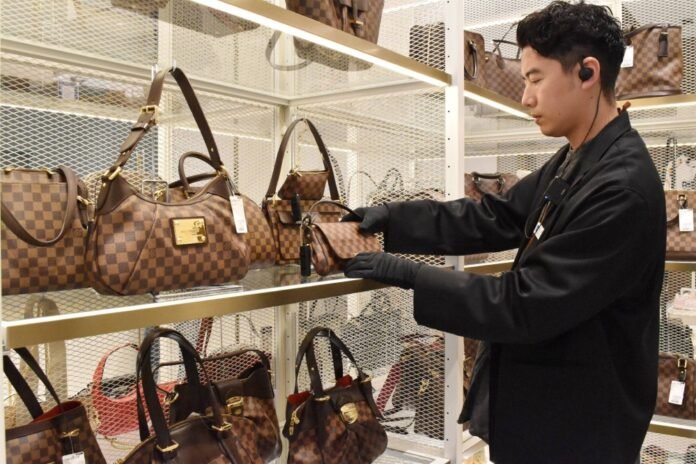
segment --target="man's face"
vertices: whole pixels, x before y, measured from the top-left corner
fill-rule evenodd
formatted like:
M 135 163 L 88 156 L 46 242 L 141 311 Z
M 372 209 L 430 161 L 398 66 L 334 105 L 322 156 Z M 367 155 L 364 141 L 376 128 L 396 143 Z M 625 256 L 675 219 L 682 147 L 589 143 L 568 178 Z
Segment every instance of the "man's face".
M 559 61 L 544 57 L 528 46 L 523 49 L 521 55 L 521 71 L 525 81 L 525 89 L 522 99 L 522 104 L 527 108 L 544 135 L 555 137 L 568 137 L 577 126 L 584 114 L 580 109 L 584 106 L 582 102 L 581 82 L 576 72 L 565 73 Z

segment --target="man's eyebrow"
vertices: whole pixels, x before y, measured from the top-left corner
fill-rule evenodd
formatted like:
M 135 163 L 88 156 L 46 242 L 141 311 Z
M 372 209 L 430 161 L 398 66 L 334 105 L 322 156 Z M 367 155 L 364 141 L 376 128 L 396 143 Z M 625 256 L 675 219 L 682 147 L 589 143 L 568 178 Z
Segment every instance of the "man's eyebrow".
M 528 79 L 531 74 L 537 74 L 541 73 L 541 70 L 537 68 L 532 68 L 524 74 L 524 77 Z

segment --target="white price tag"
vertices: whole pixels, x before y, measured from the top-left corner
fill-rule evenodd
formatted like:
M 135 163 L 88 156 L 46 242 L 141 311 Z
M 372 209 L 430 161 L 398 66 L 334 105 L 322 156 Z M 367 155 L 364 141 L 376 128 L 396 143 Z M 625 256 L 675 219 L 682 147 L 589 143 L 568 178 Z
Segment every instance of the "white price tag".
M 633 67 L 634 59 L 634 50 L 633 46 L 627 46 L 621 65 L 621 68 L 628 68 Z
M 694 232 L 694 218 L 693 209 L 686 208 L 684 209 L 679 209 L 679 228 L 680 232 Z
M 86 462 L 85 457 L 83 452 L 77 452 L 79 453 L 75 453 L 63 456 L 62 459 L 63 464 L 86 464 Z
M 235 226 L 237 233 L 246 233 L 248 232 L 246 219 L 244 210 L 242 197 L 237 195 L 230 195 L 230 201 L 232 210 Z
M 676 380 L 671 382 L 671 384 L 668 401 L 670 404 L 681 405 L 683 404 L 685 389 L 685 382 L 677 381 Z
M 537 223 L 534 229 L 534 234 L 538 241 L 541 237 L 544 231 L 544 228 L 541 223 Z

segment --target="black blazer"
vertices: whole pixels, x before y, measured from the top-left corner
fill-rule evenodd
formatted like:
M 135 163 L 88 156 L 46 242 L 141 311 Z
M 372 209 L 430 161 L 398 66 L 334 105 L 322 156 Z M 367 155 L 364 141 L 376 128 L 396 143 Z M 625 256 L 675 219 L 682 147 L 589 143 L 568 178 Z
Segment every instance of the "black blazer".
M 657 171 L 639 134 L 631 128 L 627 112 L 612 121 L 578 153 L 577 171 L 564 202 L 544 225 L 544 234 L 524 252 L 514 270 L 498 276 L 456 272 L 423 265 L 418 273 L 414 293 L 414 316 L 418 323 L 447 332 L 490 342 L 490 450 L 496 464 L 633 464 L 637 459 L 655 406 L 659 323 L 659 300 L 664 270 L 666 216 L 663 191 Z M 390 221 L 385 235 L 387 252 L 457 255 L 505 250 L 525 245 L 525 222 L 543 204 L 543 194 L 567 152 L 567 145 L 540 169 L 521 180 L 502 198 L 486 194 L 480 204 L 464 199 L 447 202 L 421 201 L 388 204 Z

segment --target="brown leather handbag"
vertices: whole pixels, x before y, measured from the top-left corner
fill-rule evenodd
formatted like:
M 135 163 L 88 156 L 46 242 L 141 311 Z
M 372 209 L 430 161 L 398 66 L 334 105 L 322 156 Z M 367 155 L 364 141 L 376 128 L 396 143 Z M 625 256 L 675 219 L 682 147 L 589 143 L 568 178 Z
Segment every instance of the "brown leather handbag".
M 234 425 L 223 416 L 224 403 L 214 385 L 207 381 L 209 377 L 200 357 L 196 350 L 180 333 L 170 329 L 155 328 L 143 340 L 138 355 L 136 371 L 139 377 L 138 384 L 142 378 L 142 394 L 140 388 L 136 389 L 139 428 L 141 443 L 118 463 L 123 464 L 149 464 L 171 462 L 213 464 L 259 464 L 263 462 L 254 449 L 247 448 L 232 431 Z M 194 414 L 173 424 L 168 424 L 159 401 L 150 358 L 150 351 L 155 340 L 161 338 L 167 338 L 177 343 L 182 355 L 188 383 L 193 388 L 204 391 L 204 395 L 210 408 L 203 414 Z M 145 408 L 149 413 L 154 433 L 151 434 L 146 419 Z M 246 431 L 254 439 L 255 430 L 251 429 Z M 199 370 L 207 382 L 202 385 Z M 144 396 L 146 408 L 141 403 Z
M 222 169 L 194 196 L 184 201 L 169 203 L 152 199 L 141 194 L 119 174 L 145 133 L 157 123 L 157 110 L 165 77 L 170 72 L 181 89 L 202 135 L 211 158 L 219 156 L 212 133 L 188 80 L 179 67 L 157 73 L 150 88 L 147 102 L 129 135 L 120 148 L 120 155 L 116 162 L 102 177 L 102 184 L 97 203 L 93 229 L 89 240 L 86 258 L 93 285 L 99 292 L 126 295 L 221 284 L 241 279 L 248 271 L 249 253 L 242 237 L 237 233 L 230 198 L 233 191 L 226 172 Z
M 692 231 L 680 231 L 679 222 L 679 209 L 693 209 L 696 205 L 696 191 L 684 190 L 665 190 L 666 211 L 667 219 L 666 259 L 675 260 L 692 260 L 696 259 L 696 232 Z
M 633 65 L 629 67 L 622 67 L 619 73 L 616 84 L 616 98 L 623 100 L 647 97 L 663 96 L 680 94 L 683 72 L 682 27 L 678 26 L 665 24 L 648 24 L 625 33 L 624 37 L 628 46 L 632 47 L 633 57 Z M 631 49 L 627 49 L 626 53 L 631 53 Z
M 328 152 L 318 131 L 312 122 L 303 118 L 292 122 L 283 137 L 276 158 L 274 168 L 266 195 L 262 203 L 262 207 L 271 226 L 278 252 L 278 264 L 298 262 L 300 255 L 300 239 L 299 228 L 302 218 L 302 211 L 308 209 L 318 200 L 322 198 L 327 182 L 331 199 L 339 202 L 339 193 Z M 276 192 L 285 153 L 294 129 L 301 122 L 306 123 L 310 130 L 316 142 L 323 159 L 324 171 L 302 171 L 294 170 L 289 173 L 281 189 Z M 314 210 L 316 222 L 338 222 L 342 214 L 341 209 L 334 204 L 323 204 L 317 206 Z M 310 198 L 301 196 L 302 192 Z M 293 202 L 295 206 L 293 211 Z
M 380 415 L 373 400 L 371 380 L 358 366 L 350 351 L 330 328 L 316 327 L 309 331 L 301 344 L 296 357 L 295 368 L 296 379 L 294 393 L 288 397 L 286 413 L 287 419 L 282 433 L 289 441 L 288 464 L 341 464 L 346 463 L 365 464 L 373 462 L 385 451 L 387 444 L 387 435 L 377 419 Z M 315 354 L 314 339 L 320 337 L 327 337 L 330 342 L 334 374 L 336 381 L 335 386 L 324 390 Z M 300 393 L 298 389 L 297 379 L 302 361 L 306 357 L 311 389 Z M 351 361 L 358 371 L 357 380 L 343 374 L 342 353 Z
M 667 353 L 660 353 L 658 363 L 658 390 L 655 414 L 692 420 L 696 419 L 696 360 L 682 355 Z M 684 391 L 681 401 L 670 401 L 670 393 L 673 388 L 677 388 L 683 382 Z
M 23 169 L 4 168 L 0 172 L 2 234 L 1 243 L 2 265 L 2 291 L 4 295 L 53 291 L 86 287 L 84 259 L 86 231 L 90 212 L 87 189 L 70 168 L 59 167 L 53 170 Z
M 492 40 L 495 45 L 492 52 L 485 52 L 484 61 L 484 65 L 485 87 L 516 102 L 521 102 L 524 90 L 524 81 L 521 77 L 521 73 L 520 50 L 516 43 L 502 39 L 500 40 Z M 501 49 L 501 44 L 512 45 L 518 50 L 515 58 L 508 58 L 503 56 Z
M 317 274 L 324 276 L 329 274 L 343 271 L 347 262 L 361 252 L 381 252 L 381 246 L 376 236 L 372 234 L 366 234 L 359 231 L 359 222 L 345 222 L 329 223 L 315 222 L 313 215 L 315 209 L 323 204 L 331 204 L 350 213 L 355 214 L 351 209 L 338 202 L 326 200 L 322 200 L 312 205 L 303 218 L 301 228 L 303 250 L 309 248 L 311 252 L 311 262 Z M 310 275 L 308 262 L 301 261 L 303 275 Z
M 56 402 L 56 406 L 48 411 L 44 412 L 38 400 L 8 355 L 3 356 L 4 373 L 34 419 L 30 423 L 5 429 L 6 464 L 43 464 L 47 462 L 63 462 L 68 455 L 82 455 L 83 461 L 92 464 L 107 464 L 90 426 L 84 406 L 78 401 L 61 402 L 52 384 L 29 351 L 24 348 L 19 348 L 15 350 L 36 375 Z
M 270 360 L 264 352 L 254 349 L 244 349 L 230 352 L 224 352 L 203 358 L 202 361 L 224 405 L 223 417 L 231 426 L 230 433 L 235 434 L 246 449 L 254 449 L 264 462 L 271 462 L 278 458 L 282 450 L 279 425 L 274 404 L 274 395 L 270 372 Z M 169 416 L 170 423 L 175 423 L 185 419 L 193 413 L 204 414 L 210 406 L 206 387 L 189 383 L 183 383 L 176 386 L 174 390 L 175 401 L 171 402 Z M 161 363 L 160 366 L 181 364 L 181 362 Z
M 286 0 L 287 9 L 320 22 L 324 24 L 370 42 L 377 43 L 380 29 L 384 0 Z M 371 68 L 371 64 L 364 61 L 351 58 L 342 53 L 322 47 L 304 40 L 295 38 L 294 41 L 296 53 L 298 57 L 307 61 L 298 66 L 303 67 L 312 62 L 319 63 L 337 69 L 345 71 L 350 70 L 356 71 Z
M 249 269 L 269 267 L 275 263 L 277 250 L 271 228 L 265 215 L 257 203 L 248 197 L 240 193 L 228 175 L 233 195 L 241 198 L 247 227 L 247 232 L 239 235 L 244 239 L 249 255 Z M 217 172 L 224 168 L 219 160 L 215 160 L 200 153 L 190 152 L 181 156 L 179 160 L 179 173 L 180 179 L 169 185 L 170 201 L 181 201 L 189 198 L 196 194 L 200 189 L 189 185 L 195 183 L 215 177 Z M 185 161 L 190 158 L 197 159 L 211 166 L 216 171 L 213 173 L 186 176 L 185 169 Z

